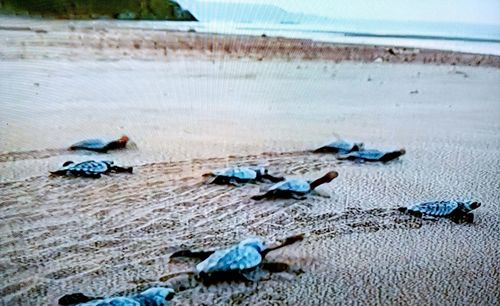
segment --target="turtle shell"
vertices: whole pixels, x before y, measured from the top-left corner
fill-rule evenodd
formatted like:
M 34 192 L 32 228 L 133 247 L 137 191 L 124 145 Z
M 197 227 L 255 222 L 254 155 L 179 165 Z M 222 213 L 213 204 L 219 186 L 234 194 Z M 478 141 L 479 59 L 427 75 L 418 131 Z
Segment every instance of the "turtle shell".
M 131 298 L 140 304 L 137 305 L 166 306 L 170 303 L 167 302 L 172 299 L 175 295 L 175 291 L 171 288 L 159 287 L 154 287 L 146 290 L 141 293 L 136 295 Z M 128 306 L 128 304 L 124 304 L 126 305 Z
M 69 294 L 59 299 L 58 304 L 63 305 L 97 306 L 139 306 L 143 305 L 156 306 L 167 306 L 169 301 L 175 296 L 175 292 L 172 288 L 158 287 L 154 287 L 144 291 L 141 293 L 128 297 L 120 296 L 108 298 L 94 297 L 89 297 L 81 293 Z
M 253 180 L 257 178 L 257 173 L 255 170 L 245 167 L 233 167 L 229 168 L 219 169 L 212 172 L 216 176 L 221 176 L 231 178 L 236 178 L 240 180 Z
M 363 149 L 364 145 L 363 143 L 354 143 L 348 142 L 344 140 L 337 140 L 316 150 L 316 152 L 325 152 L 340 153 L 344 154 L 347 153 L 354 151 L 359 151 L 359 150 Z
M 88 139 L 76 143 L 70 146 L 71 149 L 77 149 L 96 150 L 104 150 L 108 143 L 108 142 L 101 139 Z
M 370 161 L 377 161 L 381 159 L 385 154 L 385 153 L 378 150 L 370 149 L 372 150 L 366 150 L 351 152 L 341 157 L 344 159 L 358 159 Z
M 301 179 L 287 179 L 287 180 L 280 182 L 277 183 L 269 188 L 269 191 L 277 190 L 284 191 L 288 191 L 305 194 L 311 191 L 310 183 L 308 181 Z
M 68 171 L 74 173 L 96 174 L 100 174 L 107 173 L 109 170 L 109 166 L 113 164 L 113 162 L 111 161 L 100 161 L 88 160 L 90 161 L 85 161 L 80 163 L 74 164 L 69 165 L 66 169 Z
M 101 299 L 91 301 L 89 302 L 77 304 L 75 305 L 82 306 L 140 306 L 141 304 L 137 301 L 132 298 L 126 297 L 113 297 L 109 298 Z M 167 305 L 165 304 L 158 304 L 161 305 Z M 153 304 L 151 305 L 155 305 L 157 304 Z
M 419 212 L 425 215 L 439 217 L 444 217 L 448 216 L 452 214 L 461 206 L 459 202 L 455 201 L 436 201 L 432 202 L 428 202 L 417 204 L 413 206 L 408 208 L 408 211 L 413 212 Z
M 86 303 L 82 303 L 76 304 L 82 306 L 139 306 L 143 305 L 158 306 L 168 306 L 168 300 L 172 300 L 174 293 L 173 289 L 169 288 L 158 287 L 154 287 L 134 296 L 126 297 L 121 296 L 108 298 L 94 300 Z
M 196 271 L 199 273 L 211 273 L 218 272 L 241 271 L 257 267 L 262 262 L 262 256 L 259 250 L 254 246 L 240 243 L 239 244 L 227 249 L 221 250 L 215 252 L 202 262 L 196 266 Z

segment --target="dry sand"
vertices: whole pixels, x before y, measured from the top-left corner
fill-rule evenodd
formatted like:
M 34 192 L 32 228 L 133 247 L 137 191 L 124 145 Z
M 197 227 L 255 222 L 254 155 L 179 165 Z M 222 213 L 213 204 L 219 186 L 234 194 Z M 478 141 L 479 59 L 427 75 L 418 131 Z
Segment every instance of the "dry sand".
M 111 35 L 121 40 L 162 41 L 161 37 L 187 38 L 205 45 L 206 35 L 115 29 L 71 29 L 63 22 L 46 22 L 37 30 L 0 30 L 0 125 L 0 199 L 0 294 L 4 305 L 49 305 L 63 294 L 78 291 L 99 296 L 136 288 L 138 283 L 154 282 L 164 275 L 189 268 L 186 264 L 168 264 L 168 255 L 180 247 L 224 246 L 251 235 L 260 235 L 272 241 L 300 231 L 310 235 L 303 243 L 270 254 L 269 258 L 296 264 L 305 271 L 299 275 L 277 274 L 255 285 L 229 284 L 207 287 L 200 286 L 178 293 L 173 304 L 279 304 L 302 305 L 346 304 L 369 305 L 493 305 L 499 303 L 500 255 L 500 71 L 496 68 L 425 64 L 417 59 L 413 64 L 340 62 L 320 56 L 305 61 L 300 50 L 292 57 L 277 53 L 260 58 L 257 51 L 241 50 L 234 52 L 172 47 L 166 54 L 126 44 L 112 45 Z M 314 178 L 331 169 L 339 171 L 340 177 L 321 189 L 332 197 L 315 196 L 303 201 L 289 200 L 255 203 L 248 198 L 265 186 L 250 185 L 239 188 L 203 185 L 200 175 L 211 169 L 232 164 L 265 164 L 277 173 Z M 333 156 L 312 154 L 307 151 L 338 135 L 348 139 L 362 140 L 370 147 L 405 147 L 408 153 L 398 161 L 384 165 L 338 163 Z M 401 215 L 392 208 L 426 200 L 475 198 L 483 203 L 473 225 L 457 225 L 447 221 L 423 221 Z M 135 167 L 134 175 L 110 175 L 97 180 L 47 177 L 47 172 L 69 159 L 77 161 L 91 158 L 104 158 Z M 137 147 L 107 155 L 69 153 L 61 149 L 78 140 L 94 136 L 116 137 L 126 132 Z M 490 57 L 486 66 L 497 66 L 498 58 Z M 461 59 L 478 60 L 473 55 L 456 55 Z M 361 55 L 359 60 L 370 61 L 373 55 Z M 101 39 L 102 47 L 86 43 Z M 240 39 L 251 45 L 250 37 Z M 428 52 L 441 57 L 446 53 Z

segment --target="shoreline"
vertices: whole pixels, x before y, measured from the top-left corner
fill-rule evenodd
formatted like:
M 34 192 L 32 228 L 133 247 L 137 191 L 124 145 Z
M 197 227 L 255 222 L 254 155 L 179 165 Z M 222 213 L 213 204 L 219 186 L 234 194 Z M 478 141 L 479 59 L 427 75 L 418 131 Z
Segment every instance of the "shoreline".
M 20 20 L 15 19 L 13 24 L 9 25 L 7 20 L 7 24 L 0 27 L 0 32 L 6 39 L 7 44 L 0 49 L 0 60 L 27 59 L 53 59 L 60 56 L 70 59 L 77 57 L 105 60 L 124 59 L 132 59 L 153 60 L 168 59 L 174 56 L 203 57 L 211 59 L 228 58 L 249 58 L 261 61 L 276 58 L 287 60 L 322 60 L 335 62 L 350 61 L 366 63 L 373 62 L 400 63 L 414 63 L 463 66 L 479 66 L 500 68 L 500 56 L 468 53 L 429 49 L 321 42 L 308 39 L 296 39 L 280 37 L 262 37 L 246 35 L 198 33 L 190 31 L 133 28 L 124 26 L 116 27 L 109 26 L 106 21 L 97 21 L 79 22 L 77 27 L 70 21 L 42 21 L 37 25 L 19 25 Z M 22 53 L 12 51 L 22 49 Z

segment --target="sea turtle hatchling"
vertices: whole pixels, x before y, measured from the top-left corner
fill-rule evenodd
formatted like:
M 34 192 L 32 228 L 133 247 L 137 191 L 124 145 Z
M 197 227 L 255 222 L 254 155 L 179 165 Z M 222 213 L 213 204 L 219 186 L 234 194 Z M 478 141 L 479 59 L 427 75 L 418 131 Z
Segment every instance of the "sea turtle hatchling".
M 77 163 L 71 162 L 73 161 L 68 161 L 63 164 L 62 168 L 56 171 L 50 171 L 51 175 L 60 175 L 79 176 L 95 178 L 100 178 L 102 174 L 107 174 L 111 172 L 125 172 L 132 173 L 133 169 L 132 167 L 122 167 L 114 165 L 114 161 L 101 161 L 89 160 L 83 162 Z
M 344 140 L 336 140 L 336 141 L 321 147 L 313 151 L 313 153 L 333 153 L 346 154 L 351 152 L 363 150 L 364 146 L 364 144 L 360 142 L 359 143 L 353 142 L 348 142 Z
M 270 272 L 277 272 L 290 271 L 290 267 L 284 263 L 277 263 L 263 262 L 266 255 L 272 251 L 303 240 L 304 236 L 303 234 L 293 236 L 289 237 L 282 241 L 271 245 L 266 245 L 262 239 L 258 238 L 248 238 L 228 248 L 214 251 L 199 251 L 183 250 L 173 253 L 169 258 L 184 257 L 196 258 L 202 261 L 195 266 L 194 273 L 198 280 L 205 283 L 234 280 L 242 280 L 255 281 L 260 278 L 262 270 L 266 270 Z M 159 279 L 164 281 L 166 277 Z
M 78 293 L 68 294 L 62 297 L 58 300 L 58 304 L 62 306 L 76 305 L 81 306 L 167 306 L 174 296 L 175 292 L 172 288 L 158 287 L 152 287 L 138 294 L 129 296 L 120 296 L 107 298 L 97 297 L 89 297 L 82 293 Z
M 119 139 L 111 141 L 107 141 L 100 139 L 87 139 L 76 143 L 70 146 L 68 150 L 85 150 L 97 152 L 101 153 L 105 153 L 109 150 L 113 150 L 125 148 L 129 140 L 128 136 L 124 135 L 119 138 Z
M 397 158 L 405 154 L 407 150 L 403 149 L 392 151 L 388 151 L 386 152 L 374 149 L 364 150 L 356 151 L 345 154 L 338 155 L 336 159 L 343 160 L 349 160 L 365 162 L 388 162 Z
M 225 184 L 238 185 L 243 183 L 254 182 L 261 182 L 267 180 L 272 182 L 276 182 L 283 181 L 285 178 L 270 175 L 268 169 L 261 167 L 227 167 L 229 168 L 217 169 L 209 173 L 203 174 L 204 178 L 208 176 L 212 178 L 207 183 L 220 184 Z
M 482 205 L 476 201 L 461 201 L 449 200 L 447 201 L 437 201 L 420 203 L 410 207 L 401 207 L 397 209 L 400 211 L 418 217 L 428 216 L 433 217 L 443 217 L 448 218 L 457 223 L 461 222 L 462 220 L 469 223 L 473 223 L 474 216 L 471 212 Z
M 285 181 L 279 182 L 270 187 L 264 194 L 258 195 L 253 196 L 252 199 L 257 200 L 261 200 L 267 198 L 292 198 L 302 200 L 306 198 L 305 196 L 312 191 L 317 187 L 325 183 L 328 183 L 334 179 L 338 176 L 338 172 L 334 171 L 330 171 L 323 176 L 311 182 L 307 180 L 303 179 L 286 179 Z

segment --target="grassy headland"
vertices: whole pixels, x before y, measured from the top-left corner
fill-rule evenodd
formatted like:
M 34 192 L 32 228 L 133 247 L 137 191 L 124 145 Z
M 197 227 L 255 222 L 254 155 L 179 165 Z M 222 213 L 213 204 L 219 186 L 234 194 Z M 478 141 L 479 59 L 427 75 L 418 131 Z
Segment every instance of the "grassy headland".
M 189 11 L 183 9 L 178 3 L 168 0 L 66 0 L 0 0 L 0 13 L 18 15 L 55 18 L 64 19 L 88 19 L 109 18 L 133 20 L 167 20 L 190 21 L 198 21 Z

